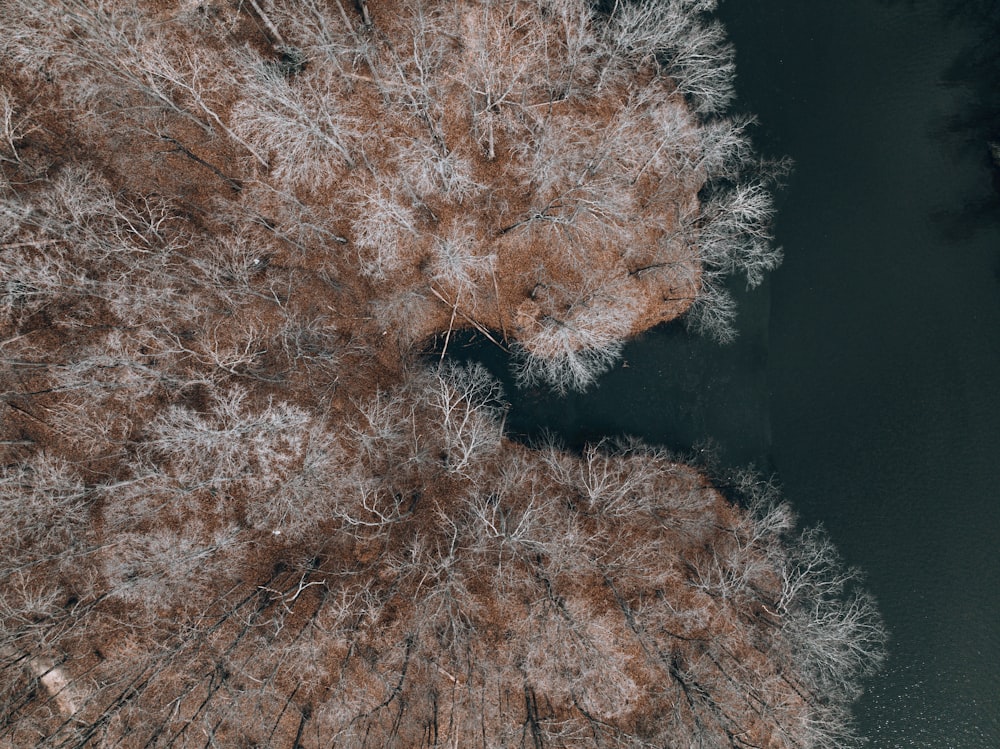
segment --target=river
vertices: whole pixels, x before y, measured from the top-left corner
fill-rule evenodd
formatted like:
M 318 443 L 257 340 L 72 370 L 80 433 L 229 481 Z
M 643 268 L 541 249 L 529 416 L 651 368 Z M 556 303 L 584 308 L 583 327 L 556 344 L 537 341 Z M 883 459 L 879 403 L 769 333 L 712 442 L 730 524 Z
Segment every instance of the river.
M 735 283 L 741 301 L 740 337 L 727 347 L 689 336 L 678 323 L 652 331 L 626 347 L 624 361 L 589 394 L 562 398 L 507 388 L 514 401 L 508 425 L 512 433 L 534 436 L 548 429 L 569 444 L 629 433 L 697 456 L 713 454 L 724 467 L 750 464 L 776 476 L 805 523 L 825 525 L 848 563 L 864 570 L 891 632 L 890 655 L 884 672 L 870 681 L 855 713 L 874 749 L 996 749 L 1000 744 L 1000 219 L 983 141 L 948 126 L 955 117 L 976 113 L 975 87 L 951 79 L 977 40 L 976 28 L 948 11 L 948 0 L 727 0 L 721 13 L 737 48 L 739 109 L 759 115 L 757 140 L 765 154 L 792 156 L 796 171 L 779 199 L 778 239 L 786 260 L 763 286 L 747 294 Z M 495 351 L 479 345 L 475 354 L 499 374 L 505 366 Z

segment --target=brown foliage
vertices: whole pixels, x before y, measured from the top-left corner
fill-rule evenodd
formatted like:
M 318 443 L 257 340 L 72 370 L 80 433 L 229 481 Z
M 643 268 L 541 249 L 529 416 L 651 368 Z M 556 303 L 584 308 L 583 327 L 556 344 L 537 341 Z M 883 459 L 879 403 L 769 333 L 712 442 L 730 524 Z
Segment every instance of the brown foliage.
M 878 660 L 881 632 L 870 600 L 855 593 L 827 541 L 815 533 L 790 546 L 787 511 L 760 501 L 755 511 L 734 508 L 697 472 L 647 448 L 596 446 L 577 457 L 550 446 L 531 450 L 504 440 L 500 387 L 481 368 L 419 365 L 416 346 L 461 327 L 475 327 L 519 353 L 522 380 L 583 389 L 612 361 L 623 339 L 716 294 L 718 274 L 741 268 L 753 282 L 777 258 L 768 247 L 769 197 L 742 176 L 748 157 L 743 121 L 698 121 L 728 96 L 698 59 L 728 54 L 715 26 L 698 25 L 709 1 L 620 4 L 602 15 L 580 0 L 362 2 L 363 14 L 337 0 L 272 3 L 0 0 L 0 59 L 11 72 L 0 87 L 0 490 L 5 558 L 0 568 L 0 737 L 12 746 L 840 746 L 850 739 L 843 714 L 857 677 Z M 738 186 L 701 205 L 697 192 L 721 178 Z

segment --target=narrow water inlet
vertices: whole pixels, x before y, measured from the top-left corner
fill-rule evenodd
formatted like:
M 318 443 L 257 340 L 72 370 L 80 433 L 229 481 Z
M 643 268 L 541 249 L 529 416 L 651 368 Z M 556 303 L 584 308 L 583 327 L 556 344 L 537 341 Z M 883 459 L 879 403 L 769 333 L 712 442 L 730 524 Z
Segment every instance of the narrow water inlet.
M 654 330 L 627 346 L 622 362 L 589 393 L 562 398 L 506 387 L 513 404 L 507 426 L 515 436 L 537 436 L 547 429 L 571 446 L 627 433 L 684 452 L 714 449 L 725 466 L 753 463 L 766 473 L 774 471 L 804 522 L 825 524 L 848 562 L 862 568 L 892 631 L 889 663 L 858 704 L 857 716 L 873 747 L 985 749 L 1000 745 L 1000 722 L 995 707 L 1000 688 L 1000 558 L 1000 514 L 996 505 L 1000 443 L 1000 226 L 985 137 L 953 126 L 982 114 L 981 92 L 995 86 L 996 71 L 961 68 L 988 38 L 944 0 L 851 0 L 836 4 L 766 0 L 756 3 L 723 3 L 720 11 L 737 49 L 739 109 L 758 114 L 757 143 L 768 156 L 792 156 L 797 168 L 780 198 L 776 237 L 785 250 L 785 263 L 761 289 L 740 295 L 739 339 L 727 348 L 688 336 L 680 323 Z M 453 355 L 480 359 L 502 378 L 507 364 L 494 346 L 453 344 Z

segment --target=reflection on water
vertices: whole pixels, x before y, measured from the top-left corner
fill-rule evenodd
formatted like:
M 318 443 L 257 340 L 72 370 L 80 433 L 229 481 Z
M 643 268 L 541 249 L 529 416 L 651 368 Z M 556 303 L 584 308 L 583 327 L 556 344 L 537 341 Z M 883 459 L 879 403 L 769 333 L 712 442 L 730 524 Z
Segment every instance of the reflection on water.
M 955 673 L 954 669 L 935 671 L 925 663 L 917 661 L 903 666 L 890 666 L 886 674 L 870 686 L 866 701 L 870 708 L 870 736 L 874 737 L 873 746 L 879 749 L 910 749 L 915 747 L 964 749 L 968 747 L 994 747 L 998 729 L 996 699 L 981 701 L 974 696 L 966 703 L 964 676 Z M 946 695 L 940 703 L 931 706 L 928 701 L 928 693 Z M 971 716 L 973 720 L 965 721 L 950 719 L 962 715 Z

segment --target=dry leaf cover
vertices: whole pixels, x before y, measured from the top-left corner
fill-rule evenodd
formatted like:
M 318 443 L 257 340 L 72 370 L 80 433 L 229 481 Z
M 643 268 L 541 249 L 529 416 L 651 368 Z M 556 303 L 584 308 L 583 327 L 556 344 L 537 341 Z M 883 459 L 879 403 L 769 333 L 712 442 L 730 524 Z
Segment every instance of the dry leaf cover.
M 770 240 L 771 184 L 781 167 L 761 163 L 748 144 L 748 120 L 724 116 L 731 97 L 732 54 L 706 0 L 457 2 L 0 0 L 0 451 L 0 540 L 0 745 L 68 747 L 843 747 L 853 742 L 848 711 L 860 678 L 879 662 L 883 635 L 875 609 L 821 532 L 796 533 L 790 513 L 766 486 L 745 477 L 732 486 L 733 505 L 701 473 L 638 443 L 601 443 L 576 456 L 551 445 L 523 447 L 503 437 L 504 394 L 482 367 L 422 361 L 419 352 L 471 327 L 511 353 L 519 383 L 583 390 L 613 363 L 625 338 L 686 313 L 693 326 L 726 339 L 733 309 L 720 280 L 737 271 L 753 285 L 781 259 Z

